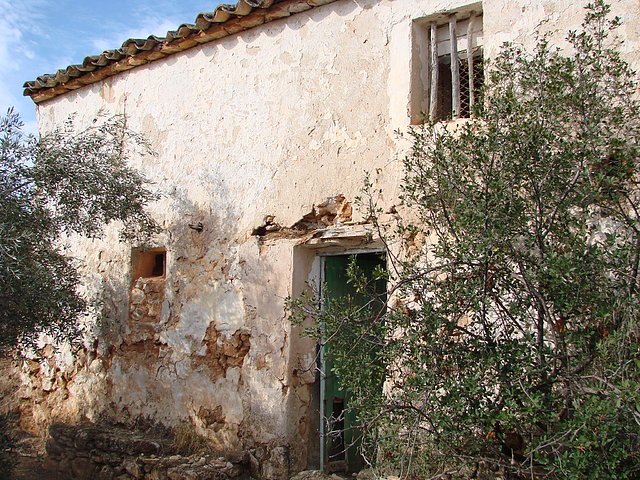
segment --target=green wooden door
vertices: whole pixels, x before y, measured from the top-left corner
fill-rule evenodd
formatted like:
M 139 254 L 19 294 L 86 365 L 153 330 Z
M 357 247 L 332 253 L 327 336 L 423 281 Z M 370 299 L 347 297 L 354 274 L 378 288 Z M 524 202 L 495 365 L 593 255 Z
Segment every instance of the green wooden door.
M 330 471 L 344 471 L 355 472 L 361 470 L 364 465 L 363 460 L 358 451 L 359 443 L 359 432 L 353 428 L 357 423 L 357 412 L 349 408 L 349 391 L 343 387 L 348 382 L 341 382 L 334 370 L 334 363 L 329 346 L 325 346 L 324 357 L 324 419 L 330 419 L 325 436 L 324 463 Z M 373 271 L 379 266 L 385 267 L 384 255 L 377 253 L 365 253 L 354 255 L 324 256 L 324 285 L 323 298 L 326 305 L 333 300 L 350 297 L 351 301 L 361 306 L 371 303 L 370 298 L 356 292 L 354 285 L 348 282 L 347 268 L 354 257 L 358 268 L 368 278 L 373 278 Z M 382 279 L 371 284 L 375 291 L 377 309 L 386 303 L 386 282 Z

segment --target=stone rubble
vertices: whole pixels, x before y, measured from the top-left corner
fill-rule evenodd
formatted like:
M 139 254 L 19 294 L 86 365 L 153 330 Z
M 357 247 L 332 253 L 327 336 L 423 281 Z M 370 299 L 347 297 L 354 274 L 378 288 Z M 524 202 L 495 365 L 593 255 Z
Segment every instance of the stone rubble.
M 241 452 L 232 454 L 225 458 L 207 454 L 195 454 L 187 456 L 177 454 L 174 444 L 166 439 L 147 438 L 140 434 L 111 427 L 92 425 L 72 426 L 60 423 L 54 423 L 49 428 L 50 437 L 46 444 L 47 456 L 43 465 L 46 470 L 69 474 L 73 479 L 84 480 L 228 480 L 244 478 L 244 468 L 248 455 Z

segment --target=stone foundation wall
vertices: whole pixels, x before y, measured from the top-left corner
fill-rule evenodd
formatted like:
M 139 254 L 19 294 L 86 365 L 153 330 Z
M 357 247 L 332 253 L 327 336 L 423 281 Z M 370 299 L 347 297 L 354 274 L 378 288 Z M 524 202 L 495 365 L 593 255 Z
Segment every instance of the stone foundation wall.
M 150 438 L 130 431 L 96 425 L 74 426 L 57 423 L 48 428 L 50 436 L 46 445 L 47 456 L 44 467 L 48 470 L 60 472 L 80 480 L 227 480 L 244 478 L 245 467 L 248 463 L 249 455 L 245 452 L 239 452 L 223 457 L 196 454 L 187 456 L 177 454 L 173 442 L 160 438 Z

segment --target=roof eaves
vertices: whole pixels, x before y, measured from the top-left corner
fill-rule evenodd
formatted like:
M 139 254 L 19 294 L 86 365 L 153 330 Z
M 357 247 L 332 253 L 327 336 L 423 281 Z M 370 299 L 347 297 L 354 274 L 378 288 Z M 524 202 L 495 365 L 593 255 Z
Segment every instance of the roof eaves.
M 176 30 L 168 31 L 165 37 L 150 36 L 146 39 L 127 39 L 119 49 L 107 50 L 99 55 L 86 56 L 81 64 L 71 65 L 52 74 L 46 74 L 24 83 L 24 96 L 30 96 L 36 104 L 130 69 L 187 49 L 200 44 L 205 43 L 255 27 L 262 24 L 308 10 L 314 7 L 330 3 L 337 0 L 240 0 L 234 5 L 219 5 L 214 11 L 201 13 L 197 17 L 194 24 L 182 24 Z

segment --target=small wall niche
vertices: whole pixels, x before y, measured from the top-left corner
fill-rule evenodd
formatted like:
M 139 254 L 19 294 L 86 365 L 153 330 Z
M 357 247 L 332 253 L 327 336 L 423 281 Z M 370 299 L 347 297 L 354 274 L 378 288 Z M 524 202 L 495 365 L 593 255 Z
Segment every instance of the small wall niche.
M 139 278 L 154 278 L 165 277 L 166 271 L 166 249 L 162 248 L 153 248 L 155 249 L 141 250 L 134 249 L 132 253 L 132 275 L 131 279 L 133 285 Z

